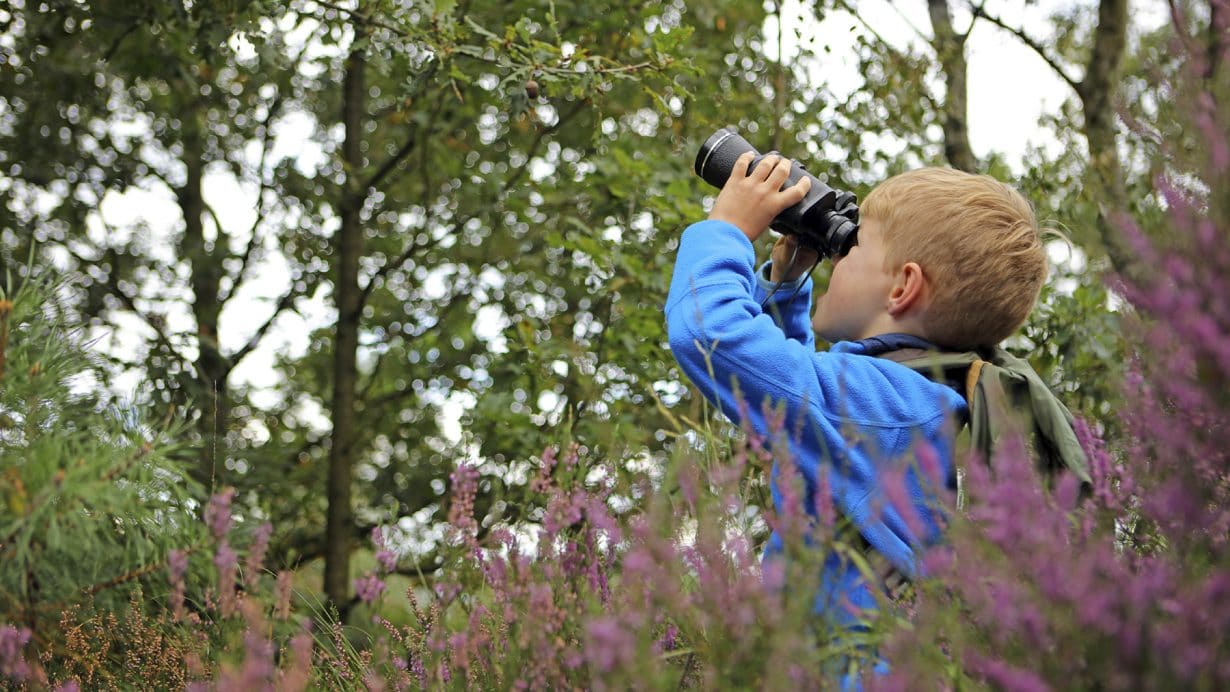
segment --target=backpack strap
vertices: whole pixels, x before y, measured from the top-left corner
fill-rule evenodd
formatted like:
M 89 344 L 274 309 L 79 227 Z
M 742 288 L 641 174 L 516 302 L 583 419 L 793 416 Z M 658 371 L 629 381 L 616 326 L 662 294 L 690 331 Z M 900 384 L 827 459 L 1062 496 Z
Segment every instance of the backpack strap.
M 904 348 L 896 350 L 879 353 L 878 357 L 896 362 L 920 373 L 932 380 L 946 384 L 961 394 L 968 403 L 974 401 L 975 390 L 984 362 L 977 352 L 949 352 L 916 348 Z
M 978 358 L 971 363 L 965 380 L 965 390 L 967 402 L 974 400 L 976 387 L 983 368 L 986 362 Z
M 1013 380 L 1013 398 L 1009 403 L 1014 409 L 1024 411 L 1032 422 L 1032 431 L 1027 431 L 1026 441 L 1035 443 L 1036 449 L 1029 450 L 1038 458 L 1044 472 L 1051 476 L 1060 471 L 1072 472 L 1081 482 L 1083 492 L 1092 488 L 1087 458 L 1074 430 L 1074 417 L 1064 404 L 1060 401 L 1027 361 L 997 347 L 990 352 L 993 365 L 1000 373 L 999 381 Z
M 881 353 L 880 357 L 900 363 L 935 381 L 947 384 L 963 395 L 968 405 L 971 446 L 990 462 L 998 442 L 1007 433 L 1014 430 L 1022 435 L 1028 451 L 1038 462 L 1041 470 L 1049 477 L 1062 470 L 1073 472 L 1087 488 L 1091 486 L 1087 460 L 1073 429 L 1073 416 L 1025 360 L 1012 355 L 999 346 L 977 352 L 952 352 L 903 349 Z

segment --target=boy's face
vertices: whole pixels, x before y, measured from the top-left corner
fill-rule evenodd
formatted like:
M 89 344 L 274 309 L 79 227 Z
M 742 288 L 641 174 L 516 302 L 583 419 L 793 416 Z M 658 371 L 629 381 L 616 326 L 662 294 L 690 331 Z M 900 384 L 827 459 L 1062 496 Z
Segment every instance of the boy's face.
M 876 328 L 887 315 L 887 300 L 894 283 L 894 274 L 886 269 L 884 242 L 879 223 L 876 219 L 864 219 L 860 225 L 856 244 L 845 257 L 835 258 L 827 292 L 818 297 L 812 321 L 813 328 L 817 336 L 830 342 L 861 339 L 879 333 Z

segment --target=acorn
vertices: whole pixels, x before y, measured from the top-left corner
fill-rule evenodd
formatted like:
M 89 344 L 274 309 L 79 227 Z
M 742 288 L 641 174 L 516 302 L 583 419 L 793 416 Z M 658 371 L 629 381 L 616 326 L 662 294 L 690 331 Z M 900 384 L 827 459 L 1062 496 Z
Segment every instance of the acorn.
M 528 98 L 532 100 L 537 99 L 539 95 L 539 85 L 535 80 L 531 79 L 525 83 L 525 91 Z

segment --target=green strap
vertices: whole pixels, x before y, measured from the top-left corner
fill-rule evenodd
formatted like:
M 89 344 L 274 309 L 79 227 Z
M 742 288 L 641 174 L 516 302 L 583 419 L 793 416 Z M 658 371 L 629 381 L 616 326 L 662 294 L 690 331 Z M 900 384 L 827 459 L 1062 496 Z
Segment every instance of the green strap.
M 1025 360 L 1014 356 L 1000 347 L 979 352 L 941 352 L 907 349 L 887 352 L 879 356 L 905 365 L 938 382 L 945 382 L 964 395 L 970 411 L 969 425 L 972 447 L 990 455 L 1001 437 L 1015 424 L 1026 429 L 1019 431 L 1049 475 L 1064 469 L 1071 471 L 1085 484 L 1091 483 L 1087 460 L 1073 429 L 1073 416 Z M 1022 415 L 1031 420 L 1032 425 L 1021 425 Z M 1028 394 L 1022 401 L 1019 394 L 1022 390 Z M 1015 399 L 1009 392 L 1019 393 Z
M 1029 399 L 1028 403 L 1037 435 L 1049 449 L 1045 450 L 1046 460 L 1051 467 L 1046 471 L 1053 472 L 1065 469 L 1073 473 L 1085 484 L 1092 484 L 1087 459 L 1074 431 L 1074 417 L 1064 404 L 1058 399 L 1027 362 L 997 347 L 993 356 L 996 366 L 1024 380 L 1027 385 Z

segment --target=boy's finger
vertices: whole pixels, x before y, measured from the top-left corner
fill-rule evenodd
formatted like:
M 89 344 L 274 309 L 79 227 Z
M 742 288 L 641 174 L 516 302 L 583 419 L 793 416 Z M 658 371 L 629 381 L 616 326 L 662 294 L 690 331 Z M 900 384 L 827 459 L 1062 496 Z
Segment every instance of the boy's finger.
M 771 181 L 780 190 L 786 179 L 788 178 L 792 168 L 792 162 L 784 158 L 780 158 L 773 169 L 770 174 Z
M 761 181 L 767 180 L 774 172 L 778 164 L 783 159 L 779 156 L 774 154 L 770 154 L 763 159 L 757 166 L 757 168 L 752 172 L 756 174 L 756 180 Z
M 737 180 L 745 178 L 749 175 L 749 168 L 754 156 L 754 152 L 748 151 L 740 155 L 736 160 L 732 169 L 730 180 Z
M 789 188 L 783 191 L 788 194 L 788 199 L 792 199 L 796 203 L 805 197 L 811 186 L 810 177 L 804 176 L 799 181 Z

